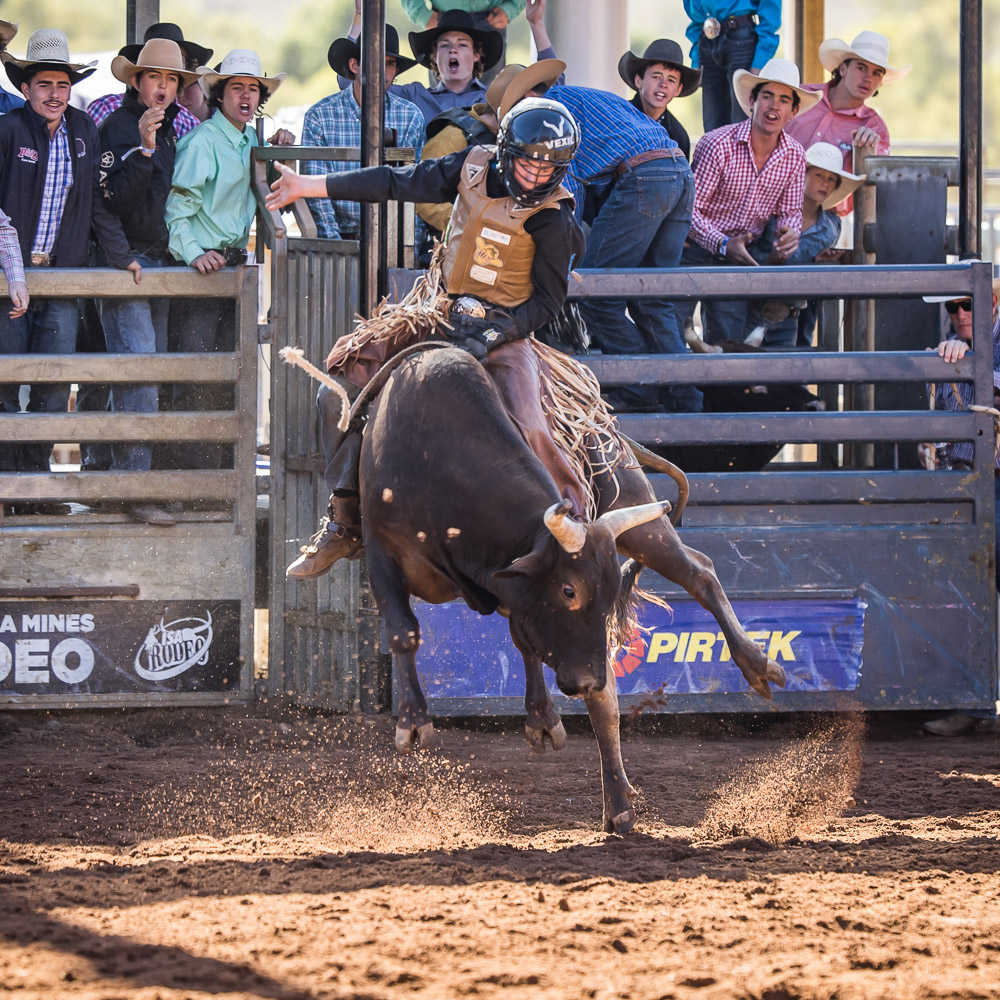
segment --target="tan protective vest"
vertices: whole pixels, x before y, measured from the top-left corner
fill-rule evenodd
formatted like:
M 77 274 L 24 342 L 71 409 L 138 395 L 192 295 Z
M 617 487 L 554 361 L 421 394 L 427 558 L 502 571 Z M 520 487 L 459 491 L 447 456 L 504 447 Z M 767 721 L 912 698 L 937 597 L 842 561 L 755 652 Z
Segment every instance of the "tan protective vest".
M 510 197 L 492 198 L 486 194 L 486 182 L 490 163 L 496 151 L 496 146 L 480 146 L 472 149 L 464 163 L 457 196 L 447 231 L 443 275 L 448 293 L 455 295 L 472 295 L 494 305 L 513 307 L 524 303 L 533 293 L 531 270 L 536 248 L 533 238 L 524 230 L 524 222 L 538 212 L 555 206 L 573 196 L 561 185 L 542 203 L 534 207 L 521 207 Z

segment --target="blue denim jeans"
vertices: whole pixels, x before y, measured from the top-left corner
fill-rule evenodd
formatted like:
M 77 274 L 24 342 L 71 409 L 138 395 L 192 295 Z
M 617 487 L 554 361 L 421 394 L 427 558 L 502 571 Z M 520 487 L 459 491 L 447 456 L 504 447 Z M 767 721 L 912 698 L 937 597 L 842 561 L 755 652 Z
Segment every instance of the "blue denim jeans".
M 699 61 L 703 72 L 702 84 L 703 123 L 705 132 L 742 120 L 747 117 L 737 101 L 732 86 L 734 72 L 739 69 L 750 70 L 757 41 L 756 32 L 753 25 L 746 25 L 726 32 L 715 39 L 708 39 L 702 34 L 699 40 Z
M 0 354 L 73 354 L 76 348 L 79 314 L 77 299 L 32 300 L 24 316 L 11 320 L 5 308 L 0 311 Z M 0 470 L 28 472 L 48 471 L 52 443 L 0 444 Z M 27 412 L 66 412 L 70 388 L 68 384 L 45 384 L 28 386 Z M 0 413 L 20 413 L 19 385 L 0 385 Z
M 195 352 L 234 351 L 236 340 L 235 302 L 227 299 L 192 299 L 175 300 L 171 307 L 169 322 L 170 350 L 180 352 Z M 174 385 L 172 405 L 173 411 L 233 410 L 235 404 L 232 386 L 207 383 L 183 383 Z M 233 445 L 214 442 L 185 442 L 176 445 L 174 467 L 200 469 L 232 468 Z
M 689 229 L 694 199 L 694 177 L 684 158 L 662 158 L 643 163 L 625 173 L 614 185 L 595 219 L 580 266 L 584 268 L 676 268 Z M 673 304 L 665 299 L 589 299 L 579 304 L 595 344 L 606 354 L 683 353 L 687 351 L 677 324 Z M 644 387 L 614 387 L 604 394 L 618 410 L 658 410 L 659 396 L 656 386 Z M 701 394 L 695 387 L 674 387 L 677 408 L 695 413 L 701 410 Z
M 162 298 L 137 298 L 133 299 L 106 299 L 101 302 L 101 316 L 108 353 L 136 354 L 165 353 L 167 346 L 169 300 Z M 158 386 L 152 385 L 114 384 L 111 390 L 112 409 L 116 412 L 156 412 L 158 408 Z M 151 469 L 151 445 L 141 443 L 117 443 L 112 445 L 112 469 L 133 471 Z M 136 257 L 144 270 L 167 266 L 165 262 L 144 256 Z
M 748 302 L 744 300 L 728 301 L 722 300 L 702 301 L 702 318 L 704 326 L 704 340 L 708 343 L 716 344 L 724 340 L 744 340 L 748 311 Z M 693 242 L 689 242 L 684 248 L 680 263 L 682 267 L 712 267 L 727 266 L 723 260 Z M 694 314 L 696 302 L 683 302 L 676 305 L 679 326 L 683 326 L 684 322 Z

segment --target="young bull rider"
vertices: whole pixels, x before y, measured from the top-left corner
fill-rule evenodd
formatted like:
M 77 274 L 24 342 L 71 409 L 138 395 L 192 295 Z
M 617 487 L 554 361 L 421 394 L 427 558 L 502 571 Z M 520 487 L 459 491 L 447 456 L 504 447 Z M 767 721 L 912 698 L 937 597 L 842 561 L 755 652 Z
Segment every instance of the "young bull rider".
M 387 201 L 455 202 L 440 271 L 444 294 L 437 297 L 437 312 L 415 334 L 399 321 L 403 306 L 386 307 L 390 330 L 371 320 L 337 342 L 326 361 L 330 373 L 356 393 L 392 354 L 431 335 L 466 348 L 485 364 L 521 433 L 580 517 L 594 512 L 581 445 L 586 434 L 610 429 L 614 424 L 599 398 L 599 390 L 571 361 L 535 342 L 530 333 L 556 315 L 565 300 L 571 263 L 582 252 L 583 236 L 574 214 L 572 197 L 561 183 L 579 142 L 579 130 L 571 114 L 556 101 L 530 98 L 517 105 L 502 121 L 497 146 L 475 146 L 407 168 L 377 167 L 322 177 L 304 177 L 284 168 L 267 201 L 273 211 L 299 198 L 323 196 L 374 202 Z M 356 558 L 361 550 L 356 471 L 361 434 L 348 432 L 339 446 L 330 515 L 312 541 L 288 568 L 288 576 L 299 578 L 320 575 L 342 557 Z M 570 426 L 586 428 L 576 441 Z

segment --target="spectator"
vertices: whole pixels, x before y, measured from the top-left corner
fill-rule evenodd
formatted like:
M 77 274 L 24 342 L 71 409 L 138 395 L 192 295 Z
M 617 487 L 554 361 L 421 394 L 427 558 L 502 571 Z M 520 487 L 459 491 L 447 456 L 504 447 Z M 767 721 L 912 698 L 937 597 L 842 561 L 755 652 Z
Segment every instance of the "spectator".
M 581 133 L 580 147 L 563 182 L 576 199 L 576 216 L 582 219 L 584 184 L 599 204 L 580 266 L 587 268 L 676 268 L 690 224 L 695 189 L 688 161 L 664 129 L 623 99 L 606 92 L 574 86 L 557 85 L 545 94 L 566 106 L 578 122 Z M 643 299 L 592 299 L 580 302 L 580 310 L 596 345 L 608 354 L 684 353 L 686 349 L 677 327 L 673 305 L 667 300 Z M 604 396 L 619 410 L 654 410 L 701 411 L 701 393 L 691 385 L 659 388 L 654 386 L 609 388 Z
M 508 23 L 525 9 L 526 0 L 500 0 L 499 4 L 491 0 L 401 0 L 404 11 L 414 23 L 423 28 L 435 28 L 442 12 L 456 9 L 466 11 L 472 15 L 477 27 L 496 30 L 501 33 L 504 45 L 504 53 L 506 48 L 506 34 Z M 488 71 L 484 72 L 482 79 L 488 85 L 504 65 L 503 52 L 499 61 Z
M 819 96 L 800 88 L 797 66 L 786 59 L 771 59 L 757 75 L 738 69 L 733 86 L 739 104 L 752 118 L 709 132 L 698 141 L 693 158 L 696 193 L 690 235 L 681 258 L 681 266 L 758 265 L 746 247 L 760 236 L 771 217 L 776 216 L 772 260 L 786 260 L 797 248 L 802 225 L 802 210 L 806 162 L 803 147 L 784 133 L 784 127 L 793 117 L 815 103 Z M 747 301 L 712 300 L 702 303 L 704 338 L 709 344 L 742 337 L 747 314 Z M 692 316 L 694 303 L 677 306 L 683 322 Z
M 24 103 L 23 98 L 15 95 L 0 86 L 0 114 L 5 114 L 15 108 L 22 107 Z M 0 18 L 0 55 L 4 52 L 18 31 L 18 25 Z
M 827 143 L 816 143 L 806 151 L 806 168 L 802 215 L 802 228 L 797 249 L 784 260 L 774 254 L 776 238 L 776 220 L 772 216 L 759 239 L 747 246 L 750 254 L 758 264 L 777 264 L 800 265 L 826 262 L 824 253 L 833 247 L 840 235 L 841 222 L 833 207 L 848 197 L 865 181 L 865 175 L 854 175 L 843 168 L 840 150 Z M 769 347 L 794 347 L 799 341 L 800 325 L 806 325 L 810 336 L 815 322 L 815 304 L 805 307 L 797 317 L 791 304 L 778 301 L 767 301 L 760 306 L 750 303 L 746 333 L 763 324 L 767 327 L 762 343 Z
M 648 46 L 641 58 L 628 51 L 621 57 L 618 67 L 619 75 L 628 87 L 636 91 L 631 103 L 639 110 L 660 124 L 677 144 L 686 157 L 690 160 L 690 141 L 687 131 L 674 115 L 667 109 L 673 98 L 689 96 L 698 90 L 702 79 L 702 70 L 685 67 L 680 46 L 671 39 L 657 39 Z
M 434 28 L 409 34 L 409 43 L 417 62 L 431 69 L 439 78 L 439 83 L 429 88 L 418 82 L 393 85 L 390 92 L 417 105 L 427 122 L 443 111 L 453 108 L 467 108 L 485 99 L 486 85 L 481 80 L 482 73 L 498 63 L 503 53 L 503 38 L 497 30 L 477 28 L 471 15 L 461 10 L 444 11 Z M 555 57 L 544 25 L 543 17 L 545 6 L 543 0 L 534 0 L 527 16 L 539 49 L 539 59 Z M 360 0 L 356 0 L 356 14 L 347 37 L 358 38 L 361 30 Z M 351 82 L 345 77 L 338 77 L 342 90 Z
M 302 143 L 307 146 L 342 147 L 359 147 L 361 143 L 361 54 L 358 40 L 341 37 L 332 43 L 328 52 L 328 61 L 334 72 L 350 79 L 353 86 L 325 98 L 311 107 L 305 114 Z M 319 235 L 324 238 L 355 240 L 359 238 L 360 207 L 357 202 L 335 201 L 324 198 L 310 200 L 308 204 L 316 222 Z M 415 150 L 415 156 L 419 159 L 424 137 L 424 119 L 415 105 L 387 91 L 385 95 L 384 127 L 395 132 L 394 145 Z M 386 25 L 384 74 L 385 88 L 390 87 L 396 74 L 412 67 L 416 62 L 400 55 L 398 33 L 394 27 Z M 361 165 L 356 161 L 304 161 L 301 170 L 302 174 L 317 175 L 355 170 Z
M 138 284 L 142 266 L 131 256 L 119 222 L 107 206 L 100 183 L 100 155 L 98 131 L 85 113 L 69 106 L 71 87 L 94 71 L 94 65 L 71 62 L 67 37 L 58 29 L 39 29 L 29 38 L 26 57 L 19 59 L 6 52 L 2 56 L 9 79 L 24 95 L 26 104 L 0 117 L 0 208 L 10 217 L 18 233 L 23 263 L 36 267 L 81 267 L 87 265 L 89 236 L 93 226 L 111 264 L 132 271 Z M 26 312 L 13 318 L 0 312 L 0 354 L 69 354 L 75 351 L 79 316 L 75 300 L 35 299 Z M 0 459 L 0 467 L 6 471 L 38 472 L 49 470 L 50 442 L 14 445 Z M 60 412 L 66 409 L 70 388 L 65 383 L 29 387 L 29 412 Z M 0 386 L 0 410 L 9 414 L 20 411 L 18 385 Z M 33 508 L 36 513 L 62 512 L 62 505 L 37 504 Z
M 807 148 L 816 142 L 826 142 L 841 149 L 845 170 L 853 169 L 853 147 L 866 147 L 884 156 L 890 152 L 890 139 L 887 125 L 878 113 L 865 102 L 876 95 L 881 85 L 898 81 L 910 71 L 910 65 L 897 69 L 889 64 L 889 41 L 885 36 L 871 31 L 861 31 L 849 45 L 838 38 L 825 40 L 819 47 L 820 62 L 832 75 L 827 84 L 805 85 L 805 89 L 819 93 L 819 101 L 795 119 L 788 127 L 788 134 Z M 850 210 L 849 205 L 841 214 Z
M 178 25 L 163 21 L 147 28 L 142 39 L 145 43 L 153 39 L 167 39 L 177 44 L 184 54 L 186 82 L 182 90 L 195 89 L 203 96 L 198 80 L 197 71 L 199 66 L 206 66 L 214 51 L 184 39 L 182 31 Z M 100 125 L 105 118 L 122 105 L 123 94 L 114 94 L 97 98 L 89 104 L 86 110 L 96 125 Z M 181 138 L 198 125 L 205 118 L 194 114 L 178 100 L 179 109 L 174 118 L 173 127 L 176 137 Z M 136 44 L 122 47 L 118 55 L 134 62 L 143 46 Z
M 428 124 L 427 137 L 421 159 L 436 159 L 472 145 L 487 145 L 495 142 L 503 113 L 525 97 L 535 93 L 536 86 L 546 89 L 554 85 L 564 72 L 567 64 L 557 59 L 545 59 L 526 67 L 516 64 L 508 64 L 496 77 L 486 92 L 486 100 L 468 109 L 454 109 L 440 114 Z M 416 211 L 433 231 L 432 235 L 439 239 L 447 228 L 453 206 L 451 202 L 436 204 L 416 204 Z
M 143 46 L 134 61 L 121 54 L 112 61 L 112 74 L 128 86 L 121 105 L 100 124 L 104 185 L 112 208 L 120 218 L 132 253 L 145 269 L 170 266 L 165 208 L 173 172 L 176 141 L 174 122 L 181 109 L 175 102 L 178 86 L 189 84 L 198 75 L 185 71 L 185 58 L 176 41 L 154 37 Z M 153 353 L 166 351 L 169 299 L 106 299 L 101 304 L 102 323 L 110 353 Z M 110 394 L 115 412 L 154 412 L 158 410 L 158 388 L 153 385 L 114 385 Z M 141 443 L 112 445 L 112 469 L 125 471 L 148 470 L 151 466 L 151 446 Z M 123 511 L 137 521 L 164 526 L 175 524 L 173 515 L 151 503 L 126 503 Z
M 755 75 L 777 52 L 781 19 L 781 0 L 684 0 L 684 9 L 691 21 L 685 34 L 691 42 L 691 67 L 702 69 L 703 126 L 706 133 L 743 119 L 747 113 L 734 98 L 733 83 L 737 71 L 750 71 Z
M 953 330 L 952 335 L 938 345 L 937 352 L 947 363 L 958 363 L 972 346 L 973 327 L 971 298 L 950 298 L 944 302 Z M 997 730 L 996 711 L 969 711 L 957 712 L 923 724 L 924 730 L 935 735 L 950 737 L 978 733 L 991 733 Z M 929 466 L 969 470 L 973 468 L 974 446 L 970 440 L 948 444 L 935 450 L 932 445 L 922 444 L 919 450 Z M 966 382 L 944 382 L 930 387 L 932 408 L 939 410 L 964 410 L 973 403 L 973 385 Z M 998 297 L 1000 293 L 1000 280 L 993 279 L 992 312 L 993 399 L 982 404 L 1000 407 L 1000 316 L 998 312 Z M 995 521 L 995 550 L 1000 553 L 1000 453 L 995 453 L 994 463 Z M 1000 559 L 995 561 L 996 583 L 1000 589 Z M 923 299 L 928 302 L 942 302 L 942 297 L 930 296 Z
M 172 256 L 203 274 L 246 262 L 246 248 L 255 211 L 255 201 L 250 182 L 251 150 L 259 144 L 252 124 L 264 103 L 278 87 L 286 75 L 265 76 L 257 52 L 238 49 L 227 53 L 218 70 L 203 72 L 201 82 L 213 113 L 207 121 L 178 142 L 171 189 L 167 198 L 165 216 L 169 234 L 169 248 Z M 182 353 L 236 349 L 235 303 L 228 299 L 196 299 L 176 301 L 170 315 L 171 342 Z M 174 410 L 222 409 L 233 407 L 229 395 L 203 385 L 178 385 L 174 391 Z M 226 453 L 220 444 L 185 444 L 178 447 L 177 456 L 186 468 L 221 468 Z M 293 145 L 295 137 L 281 129 L 268 141 L 280 145 Z

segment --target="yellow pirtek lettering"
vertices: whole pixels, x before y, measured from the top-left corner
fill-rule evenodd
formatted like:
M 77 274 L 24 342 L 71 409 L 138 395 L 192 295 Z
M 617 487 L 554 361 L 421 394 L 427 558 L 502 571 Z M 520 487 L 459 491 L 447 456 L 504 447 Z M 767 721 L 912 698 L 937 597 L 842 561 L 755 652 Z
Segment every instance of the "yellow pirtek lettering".
M 671 654 L 677 646 L 677 635 L 674 633 L 664 633 L 658 632 L 653 635 L 646 658 L 646 662 L 652 663 L 656 663 L 661 655 Z
M 645 659 L 646 663 L 657 663 L 661 656 L 670 656 L 675 663 L 710 662 L 730 662 L 732 658 L 730 648 L 722 632 L 683 631 L 679 632 L 655 632 L 651 638 Z M 783 631 L 758 630 L 749 632 L 748 636 L 767 652 L 768 658 L 790 662 L 796 661 L 792 643 L 802 634 L 801 630 Z
M 708 632 L 692 632 L 690 638 L 684 662 L 694 662 L 700 653 L 703 662 L 712 662 L 712 650 L 716 640 L 715 634 Z
M 776 659 L 781 658 L 787 662 L 796 660 L 790 643 L 801 634 L 801 630 L 784 633 L 777 631 L 771 632 L 767 655 L 770 659 Z
M 725 638 L 721 631 L 716 634 L 716 639 L 723 643 L 719 658 L 721 662 L 731 661 L 731 655 L 727 640 Z
M 498 248 L 477 235 L 476 240 L 476 250 L 474 254 L 474 261 L 478 264 L 485 266 L 490 266 L 499 268 L 503 266 L 503 262 L 500 256 L 500 252 Z

